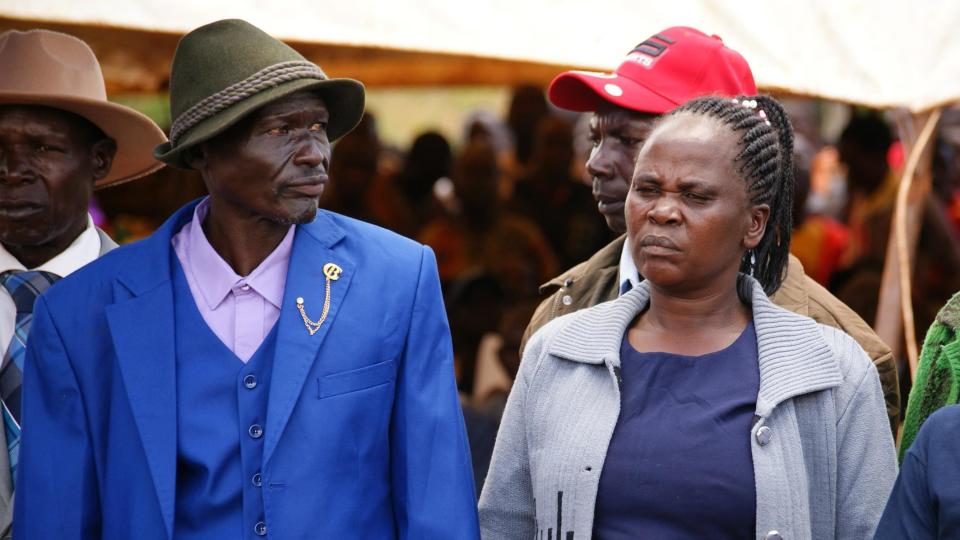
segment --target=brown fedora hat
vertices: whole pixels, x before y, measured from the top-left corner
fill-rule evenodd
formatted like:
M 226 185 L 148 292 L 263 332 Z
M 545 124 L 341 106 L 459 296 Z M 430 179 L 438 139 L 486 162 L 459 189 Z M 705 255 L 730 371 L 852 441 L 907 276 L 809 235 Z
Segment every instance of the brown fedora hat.
M 153 159 L 152 149 L 166 140 L 164 133 L 152 120 L 135 110 L 107 101 L 104 82 L 100 66 L 93 52 L 86 43 L 70 35 L 44 30 L 31 30 L 26 32 L 8 31 L 0 35 L 0 105 L 39 105 L 64 110 L 84 117 L 117 142 L 117 152 L 109 174 L 96 183 L 97 188 L 132 180 L 158 170 L 164 165 Z

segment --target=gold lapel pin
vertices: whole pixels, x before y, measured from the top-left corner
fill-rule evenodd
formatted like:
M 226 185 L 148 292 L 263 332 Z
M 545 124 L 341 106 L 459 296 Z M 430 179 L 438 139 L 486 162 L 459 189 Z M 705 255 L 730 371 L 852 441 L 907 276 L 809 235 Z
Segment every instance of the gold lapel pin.
M 319 320 L 315 322 L 307 316 L 304 306 L 304 300 L 301 296 L 296 299 L 297 308 L 311 337 L 318 332 L 321 326 L 325 321 L 329 313 L 331 296 L 331 282 L 339 279 L 342 274 L 342 268 L 334 263 L 328 263 L 324 265 L 323 270 L 326 279 L 325 288 L 325 299 L 321 315 Z

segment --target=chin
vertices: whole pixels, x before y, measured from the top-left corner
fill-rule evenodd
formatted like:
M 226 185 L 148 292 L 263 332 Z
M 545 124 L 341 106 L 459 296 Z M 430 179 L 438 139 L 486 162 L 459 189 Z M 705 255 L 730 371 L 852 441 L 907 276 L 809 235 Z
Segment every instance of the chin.
M 605 220 L 608 228 L 616 234 L 620 235 L 627 232 L 627 227 L 625 221 L 622 217 L 615 217 L 604 215 Z
M 11 225 L 3 222 L 0 226 L 0 244 L 17 247 L 38 246 L 52 241 L 57 234 L 44 228 L 38 227 L 22 226 L 22 224 L 17 224 Z
M 306 203 L 287 205 L 281 208 L 276 217 L 279 222 L 286 225 L 300 225 L 310 223 L 315 219 L 318 209 L 318 205 L 316 200 L 311 200 Z
M 306 209 L 298 213 L 291 215 L 289 221 L 291 224 L 298 225 L 306 224 L 312 222 L 316 217 L 318 209 L 315 205 L 313 208 Z
M 688 278 L 682 271 L 674 265 L 661 261 L 654 260 L 652 261 L 643 261 L 638 267 L 638 272 L 653 285 L 658 287 L 667 288 L 678 286 L 683 284 Z

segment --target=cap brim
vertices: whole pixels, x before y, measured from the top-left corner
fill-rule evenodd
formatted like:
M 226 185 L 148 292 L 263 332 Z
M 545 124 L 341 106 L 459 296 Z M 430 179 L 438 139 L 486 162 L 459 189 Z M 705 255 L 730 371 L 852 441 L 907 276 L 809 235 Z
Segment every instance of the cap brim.
M 333 142 L 352 130 L 360 121 L 363 115 L 365 100 L 364 88 L 361 82 L 350 79 L 297 79 L 280 84 L 233 105 L 199 123 L 182 136 L 175 145 L 168 141 L 156 147 L 153 152 L 155 158 L 173 167 L 184 169 L 192 169 L 184 158 L 184 150 L 197 145 L 223 132 L 257 109 L 293 93 L 304 90 L 316 90 L 324 100 L 330 115 L 327 131 L 328 138 Z
M 560 74 L 549 84 L 548 95 L 550 102 L 559 108 L 580 112 L 593 112 L 607 104 L 611 104 L 627 109 L 650 114 L 662 114 L 670 111 L 680 105 L 652 91 L 632 80 L 614 73 L 608 73 L 577 71 L 569 71 Z
M 144 115 L 128 107 L 109 102 L 61 95 L 47 95 L 4 93 L 0 95 L 0 105 L 37 105 L 64 110 L 81 116 L 93 123 L 116 142 L 117 148 L 109 174 L 96 182 L 96 189 L 133 180 L 156 171 L 163 167 L 163 163 L 157 162 L 152 155 L 152 149 L 167 140 L 165 134 L 153 121 Z

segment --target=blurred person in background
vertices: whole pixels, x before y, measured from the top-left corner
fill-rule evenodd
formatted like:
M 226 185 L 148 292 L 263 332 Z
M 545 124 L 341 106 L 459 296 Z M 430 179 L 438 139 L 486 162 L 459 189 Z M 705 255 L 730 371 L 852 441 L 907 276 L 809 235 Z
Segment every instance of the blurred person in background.
M 798 151 L 795 156 L 795 192 L 793 216 L 793 233 L 791 241 L 791 252 L 802 264 L 806 274 L 825 287 L 829 284 L 831 278 L 836 271 L 842 268 L 849 254 L 850 244 L 850 231 L 845 225 L 827 216 L 807 213 L 807 204 L 811 186 L 811 178 L 810 167 L 813 156 L 812 152 L 802 152 Z
M 892 173 L 888 157 L 894 138 L 891 128 L 878 111 L 855 112 L 842 132 L 837 145 L 840 159 L 846 169 L 848 199 L 845 211 L 845 220 L 852 231 L 855 251 L 854 256 L 861 264 L 867 264 L 881 267 L 884 259 L 897 183 L 896 175 Z
M 548 239 L 562 266 L 567 267 L 585 259 L 608 243 L 613 237 L 596 210 L 596 204 L 591 195 L 591 188 L 573 176 L 573 143 L 572 124 L 556 116 L 549 116 L 541 120 L 534 140 L 533 151 L 527 172 L 514 183 L 511 205 L 518 213 L 534 220 Z
M 481 272 L 465 274 L 451 283 L 445 295 L 445 303 L 450 323 L 458 388 L 462 395 L 468 398 L 473 392 L 479 346 L 485 335 L 497 331 L 505 304 L 504 292 L 499 279 L 492 274 Z
M 476 403 L 472 398 L 481 343 L 486 337 L 498 330 L 504 306 L 503 291 L 497 278 L 488 273 L 466 274 L 451 284 L 445 298 L 453 343 L 457 380 L 472 462 L 477 498 L 480 494 L 481 479 L 485 476 L 499 423 L 499 417 L 491 414 Z
M 509 301 L 536 295 L 537 284 L 548 278 L 557 268 L 556 260 L 549 244 L 535 223 L 504 208 L 497 191 L 501 174 L 494 150 L 487 144 L 476 144 L 466 148 L 456 161 L 453 173 L 454 188 L 460 211 L 444 214 L 425 226 L 417 238 L 422 242 L 432 247 L 436 253 L 441 281 L 448 284 L 472 272 L 492 273 L 499 280 Z
M 891 166 L 891 147 L 895 144 L 893 131 L 879 112 L 861 111 L 854 114 L 841 134 L 838 145 L 840 159 L 847 168 L 848 193 L 847 216 L 852 244 L 848 267 L 834 274 L 829 287 L 865 320 L 875 322 L 887 248 L 891 229 L 899 173 Z M 948 148 L 938 144 L 934 158 L 933 190 L 924 207 L 915 260 L 915 285 L 913 291 L 916 330 L 920 336 L 933 322 L 939 309 L 960 286 L 960 240 L 950 223 L 948 201 L 956 181 L 952 176 L 948 164 L 950 160 Z M 906 371 L 905 362 L 900 369 Z
M 512 93 L 507 116 L 506 123 L 512 138 L 513 153 L 505 171 L 510 178 L 517 178 L 525 172 L 533 152 L 534 139 L 541 120 L 550 114 L 545 96 L 542 88 L 536 85 L 528 84 L 523 84 L 515 87 Z
M 388 201 L 381 197 L 387 204 L 382 205 L 382 214 L 385 227 L 405 236 L 413 237 L 431 220 L 440 213 L 440 208 L 434 196 L 434 185 L 442 178 L 450 178 L 452 165 L 452 152 L 448 141 L 438 132 L 431 131 L 420 134 L 416 137 L 404 158 L 401 169 L 393 178 L 389 190 L 393 197 Z
M 658 116 L 695 97 L 714 94 L 729 95 L 755 93 L 756 88 L 749 66 L 740 54 L 724 45 L 721 39 L 687 27 L 673 27 L 654 35 L 637 45 L 613 74 L 568 71 L 555 78 L 548 90 L 551 102 L 560 108 L 591 113 L 591 136 L 594 146 L 586 167 L 593 180 L 593 191 L 600 212 L 613 232 L 622 235 L 585 261 L 540 286 L 541 294 L 550 294 L 541 304 L 528 326 L 526 337 L 557 317 L 616 298 L 637 286 L 642 278 L 631 258 L 623 208 L 637 155 Z M 899 420 L 900 398 L 896 367 L 891 350 L 856 313 L 805 274 L 802 264 L 791 256 L 782 285 L 770 299 L 779 306 L 845 331 L 856 339 L 876 364 L 883 384 L 892 435 Z
M 536 299 L 527 299 L 513 304 L 503 310 L 498 327 L 486 333 L 481 339 L 477 350 L 476 365 L 472 395 L 464 401 L 464 413 L 471 449 L 478 498 L 488 471 L 497 433 L 510 391 L 520 366 L 519 350 L 524 327 L 537 305 Z
M 374 200 L 380 194 L 374 188 L 377 181 L 380 144 L 376 131 L 374 118 L 368 113 L 364 113 L 363 118 L 357 128 L 340 139 L 333 148 L 330 164 L 330 184 L 323 194 L 320 205 L 331 211 L 370 223 L 381 225 L 382 221 L 376 210 L 377 205 Z

